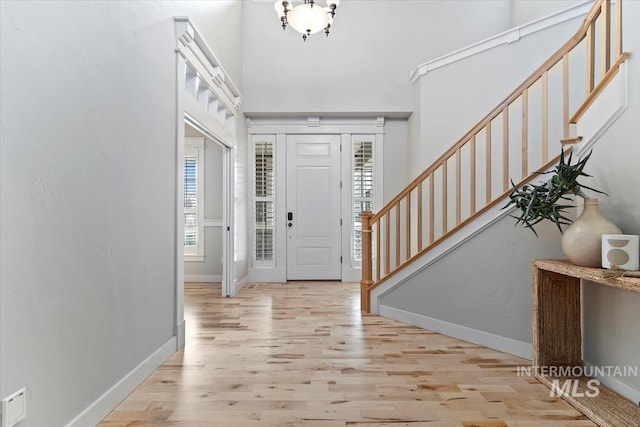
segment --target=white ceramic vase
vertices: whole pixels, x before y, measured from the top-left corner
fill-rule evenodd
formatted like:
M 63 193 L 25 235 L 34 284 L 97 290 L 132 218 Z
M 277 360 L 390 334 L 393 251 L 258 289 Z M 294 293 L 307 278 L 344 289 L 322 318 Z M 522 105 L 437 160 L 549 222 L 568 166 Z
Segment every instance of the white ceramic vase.
M 618 234 L 622 232 L 619 228 L 600 213 L 598 199 L 592 199 L 588 198 L 584 200 L 584 208 L 582 213 L 564 232 L 562 238 L 562 249 L 567 258 L 573 263 L 580 266 L 595 267 L 601 267 L 602 234 Z

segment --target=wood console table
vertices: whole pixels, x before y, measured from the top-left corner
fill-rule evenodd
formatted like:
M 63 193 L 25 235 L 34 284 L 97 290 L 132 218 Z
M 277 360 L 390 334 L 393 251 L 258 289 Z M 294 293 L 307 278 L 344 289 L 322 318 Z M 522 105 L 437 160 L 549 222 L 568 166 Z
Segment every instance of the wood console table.
M 560 384 L 575 377 L 554 376 L 548 367 L 582 366 L 582 355 L 580 282 L 584 279 L 603 285 L 640 293 L 640 278 L 621 277 L 610 278 L 610 270 L 575 266 L 567 261 L 553 260 L 534 260 L 532 268 L 532 290 L 533 366 L 535 377 L 550 388 L 554 380 L 560 380 Z M 573 397 L 565 394 L 563 398 L 597 424 L 601 426 L 624 427 L 629 426 L 640 427 L 640 407 L 600 384 L 598 397 L 586 397 L 594 390 L 587 387 L 588 377 L 582 377 L 578 379 L 577 394 L 586 393 L 585 397 Z

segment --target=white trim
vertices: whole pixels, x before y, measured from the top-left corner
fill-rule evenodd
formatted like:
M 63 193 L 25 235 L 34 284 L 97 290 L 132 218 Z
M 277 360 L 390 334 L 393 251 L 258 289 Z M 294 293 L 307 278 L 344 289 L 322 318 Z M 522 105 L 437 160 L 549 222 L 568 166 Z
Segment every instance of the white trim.
M 250 268 L 248 272 L 248 278 L 249 282 L 253 283 L 257 282 L 276 283 L 282 283 L 286 282 L 286 265 L 282 268 Z
M 229 99 L 230 103 L 230 107 L 237 109 L 242 101 L 241 93 L 233 82 L 212 50 L 208 45 L 189 17 L 174 17 L 178 31 L 177 34 L 178 39 L 177 50 L 184 56 L 191 56 L 192 61 L 196 62 L 206 70 L 208 79 L 221 89 Z
M 179 323 L 177 324 L 176 333 L 176 338 L 177 342 L 176 344 L 176 348 L 179 349 L 184 347 L 186 342 L 186 322 L 184 319 Z
M 275 174 L 276 196 L 274 236 L 275 245 L 275 263 L 271 266 L 282 273 L 281 277 L 279 272 L 275 276 L 277 280 L 263 280 L 269 282 L 273 281 L 278 282 L 286 281 L 287 255 L 287 222 L 286 217 L 287 213 L 286 192 L 286 173 L 287 167 L 286 163 L 287 143 L 287 135 L 279 133 L 275 135 Z
M 348 191 L 353 188 L 353 175 L 352 171 L 353 165 L 352 153 L 353 149 L 353 144 L 352 139 L 354 135 L 346 133 L 340 135 L 341 141 L 341 181 L 342 187 L 340 192 L 344 191 L 348 194 L 341 193 L 341 218 L 342 222 L 341 233 L 341 238 L 342 242 L 341 249 L 342 262 L 341 267 L 341 273 L 342 281 L 349 281 L 344 278 L 350 273 L 347 271 L 353 267 L 353 263 L 351 245 L 351 236 L 353 232 L 353 220 L 351 219 L 353 206 L 352 197 L 352 191 Z M 345 199 L 350 200 L 345 203 Z
M 310 127 L 306 117 L 295 117 L 291 118 L 246 118 L 248 134 L 253 134 L 379 134 L 384 133 L 384 128 L 379 126 L 380 122 L 379 117 L 355 118 L 330 118 L 320 117 L 318 124 Z
M 221 292 L 223 296 L 236 296 L 233 292 L 233 284 L 236 278 L 235 261 L 235 205 L 234 201 L 235 191 L 235 171 L 236 161 L 235 156 L 236 150 L 227 147 L 223 152 L 223 207 L 223 226 L 222 230 L 223 258 L 222 263 L 223 267 Z M 235 129 L 232 137 L 235 142 L 237 137 Z
M 438 333 L 486 347 L 490 348 L 526 359 L 531 361 L 532 353 L 532 344 L 483 331 L 451 323 L 426 316 L 382 305 L 380 308 L 380 315 L 385 317 L 433 331 Z
M 223 231 L 223 256 L 222 295 L 231 295 L 235 278 L 234 247 L 235 217 L 234 208 L 235 150 L 237 139 L 237 118 L 240 113 L 242 99 L 237 88 L 229 78 L 218 60 L 188 17 L 175 17 L 176 39 L 176 88 L 176 140 L 175 235 L 175 281 L 174 330 L 179 346 L 183 346 L 185 341 L 184 304 L 184 206 L 183 202 L 184 174 L 183 170 L 184 158 L 184 123 L 189 124 L 207 137 L 223 146 Z
M 221 219 L 207 219 L 203 221 L 203 226 L 206 227 L 223 227 L 224 225 L 224 221 Z
M 238 280 L 236 279 L 234 282 L 234 295 L 235 295 L 240 292 L 241 289 L 245 286 L 250 283 L 249 281 L 249 277 L 248 275 L 243 278 L 244 279 Z
M 522 38 L 568 21 L 585 15 L 590 9 L 592 5 L 592 1 L 586 1 L 539 19 L 514 28 L 445 55 L 419 65 L 410 73 L 410 80 L 413 85 L 422 76 L 434 70 L 469 57 L 492 49 L 499 46 L 516 42 Z
M 613 391 L 619 394 L 632 402 L 640 402 L 640 390 L 634 387 L 615 377 L 609 376 L 605 376 L 603 377 L 593 377 L 600 381 L 602 385 L 606 386 Z M 586 361 L 583 361 L 583 366 L 590 369 L 594 369 L 598 366 L 602 366 L 602 364 L 592 364 Z
M 205 255 L 186 255 L 185 253 L 184 258 L 184 262 L 204 262 L 205 257 L 203 256 Z
M 358 282 L 358 284 L 361 280 L 362 272 L 361 268 L 343 268 L 342 271 L 342 282 Z
M 580 157 L 587 153 L 601 137 L 623 113 L 628 107 L 629 90 L 628 81 L 628 59 L 621 64 L 618 72 L 610 82 L 606 86 L 603 91 L 586 111 L 575 126 L 576 134 L 583 137 L 582 141 L 574 146 L 575 155 Z
M 189 274 L 185 274 L 185 283 L 222 283 L 222 274 L 207 275 Z
M 176 338 L 173 337 L 164 344 L 138 365 L 67 424 L 66 427 L 70 427 L 91 426 L 96 425 L 105 417 L 154 371 L 176 351 Z
M 374 208 L 376 212 L 380 211 L 383 207 L 384 193 L 384 134 L 379 133 L 375 135 L 374 152 L 374 187 L 375 191 L 374 202 Z

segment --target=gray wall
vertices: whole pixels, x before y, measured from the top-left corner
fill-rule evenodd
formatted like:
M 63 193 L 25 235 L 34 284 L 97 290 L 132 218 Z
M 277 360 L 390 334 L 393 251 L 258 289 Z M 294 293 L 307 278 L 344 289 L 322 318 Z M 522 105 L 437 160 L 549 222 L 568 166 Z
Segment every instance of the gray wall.
M 0 397 L 27 386 L 28 416 L 19 427 L 61 426 L 70 421 L 174 335 L 175 193 L 175 15 L 191 15 L 234 80 L 240 84 L 240 30 L 241 2 L 159 2 L 153 1 L 93 2 L 14 2 L 0 1 L 0 115 L 1 157 L 0 216 L 1 249 L 0 268 Z
M 414 90 L 420 108 L 415 110 L 412 116 L 412 128 L 411 135 L 418 135 L 418 139 L 412 138 L 409 147 L 409 156 L 414 162 L 410 175 L 414 178 L 449 148 L 481 119 L 504 99 L 538 67 L 575 33 L 583 19 L 575 19 L 568 22 L 525 37 L 513 44 L 503 45 L 482 53 L 431 71 L 421 77 Z M 534 109 L 531 114 L 536 114 L 539 109 Z M 501 131 L 494 138 L 500 137 Z M 515 138 L 520 135 L 516 131 Z
M 384 127 L 385 133 L 384 138 L 383 161 L 383 204 L 385 204 L 399 193 L 407 184 L 409 180 L 408 170 L 406 166 L 408 159 L 408 148 L 407 144 L 408 138 L 408 123 L 406 119 L 386 119 Z
M 526 342 L 531 342 L 530 305 L 530 261 L 535 258 L 563 258 L 559 245 L 560 237 L 556 230 L 547 224 L 537 239 L 525 230 L 514 228 L 512 218 L 505 218 L 443 259 L 384 296 L 381 304 Z M 587 184 L 608 192 L 609 196 L 600 202 L 602 212 L 626 233 L 640 234 L 640 174 L 637 170 L 640 146 L 640 67 L 633 59 L 629 62 L 629 108 L 596 145 L 586 171 L 595 177 Z M 640 352 L 640 339 L 637 326 L 640 321 L 640 294 L 607 288 L 588 283 L 583 287 L 584 335 L 584 360 L 595 365 L 637 366 Z M 640 22 L 640 2 L 626 1 L 623 27 L 625 31 L 625 51 L 640 52 L 640 29 L 635 23 Z M 628 385 L 640 389 L 640 378 L 621 378 Z
M 506 217 L 427 268 L 381 298 L 381 304 L 387 306 L 426 316 L 451 323 L 521 341 L 531 342 L 531 260 L 538 258 L 562 258 L 560 235 L 555 226 L 548 224 L 536 229 L 540 236 L 537 240 L 529 230 L 514 227 L 513 218 Z
M 290 29 L 282 31 L 271 2 L 246 2 L 243 11 L 243 48 L 245 108 L 247 114 L 267 112 L 283 115 L 296 112 L 317 113 L 412 112 L 412 96 L 408 73 L 419 64 L 507 29 L 511 23 L 511 5 L 509 0 L 479 1 L 471 0 L 441 1 L 379 0 L 369 2 L 347 1 L 341 2 L 331 35 L 327 39 L 321 32 L 303 42 L 300 34 Z
M 628 234 L 640 234 L 640 174 L 638 167 L 640 156 L 640 66 L 635 55 L 628 63 L 629 79 L 629 107 L 608 132 L 597 142 L 587 168 L 594 178 L 590 180 L 594 187 L 607 192 L 609 197 L 600 197 L 601 212 Z M 640 334 L 637 326 L 640 322 L 640 294 L 588 284 L 583 287 L 584 333 L 584 359 L 595 365 L 639 366 L 640 361 Z M 636 55 L 640 51 L 640 28 L 636 25 L 640 20 L 640 1 L 627 1 L 623 3 L 624 9 L 624 50 Z M 640 377 L 621 379 L 640 391 Z

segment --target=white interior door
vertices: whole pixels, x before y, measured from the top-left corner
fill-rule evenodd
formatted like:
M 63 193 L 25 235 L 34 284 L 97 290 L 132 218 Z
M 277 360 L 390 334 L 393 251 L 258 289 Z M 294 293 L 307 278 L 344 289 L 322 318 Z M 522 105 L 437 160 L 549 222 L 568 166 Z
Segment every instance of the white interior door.
M 287 141 L 287 280 L 341 280 L 341 273 L 340 156 L 340 135 L 288 135 Z

